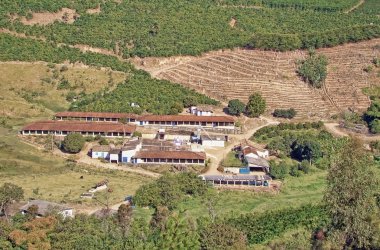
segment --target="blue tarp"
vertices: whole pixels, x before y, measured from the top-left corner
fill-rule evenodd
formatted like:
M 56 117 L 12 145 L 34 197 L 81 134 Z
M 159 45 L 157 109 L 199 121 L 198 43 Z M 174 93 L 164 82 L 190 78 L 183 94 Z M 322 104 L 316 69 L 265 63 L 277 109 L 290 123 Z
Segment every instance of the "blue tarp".
M 250 172 L 249 166 L 248 168 L 240 168 L 239 171 L 240 174 L 249 174 Z

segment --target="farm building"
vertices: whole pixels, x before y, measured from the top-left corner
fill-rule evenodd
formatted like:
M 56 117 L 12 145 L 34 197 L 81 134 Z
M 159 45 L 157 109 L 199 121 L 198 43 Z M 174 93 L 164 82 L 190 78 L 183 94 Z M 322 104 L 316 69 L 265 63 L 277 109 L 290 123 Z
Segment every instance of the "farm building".
M 249 155 L 252 157 L 253 157 L 257 156 L 258 157 L 264 158 L 268 158 L 269 156 L 269 151 L 264 149 L 259 149 L 252 146 L 245 146 L 241 149 L 243 157 L 244 156 Z M 252 155 L 256 155 L 254 156 Z
M 211 135 L 202 135 L 201 138 L 201 144 L 205 147 L 225 147 L 225 143 L 228 139 L 228 137 L 223 135 L 215 135 L 217 136 Z
M 205 164 L 206 158 L 206 154 L 203 152 L 181 151 L 140 151 L 135 155 L 136 163 L 141 164 L 192 164 L 201 165 Z
M 268 162 L 264 159 L 260 157 L 256 158 L 257 157 L 251 157 L 251 154 L 245 156 L 245 161 L 247 162 L 249 170 L 252 171 L 257 171 L 261 172 L 269 173 L 270 166 Z
M 91 158 L 97 159 L 100 158 L 105 159 L 109 159 L 109 152 L 111 149 L 111 147 L 107 145 L 97 145 L 99 146 L 94 146 L 91 150 Z
M 234 125 L 235 123 L 234 118 L 226 116 L 206 116 L 184 115 L 146 115 L 138 118 L 138 125 L 143 126 L 156 126 L 160 127 L 165 126 L 173 126 L 194 127 L 215 128 L 215 127 L 227 129 L 235 129 Z
M 134 141 L 130 141 L 123 145 L 123 146 L 121 149 L 121 162 L 126 163 L 134 163 L 134 159 L 133 158 L 137 152 L 137 151 L 141 150 L 142 144 L 142 140 L 132 140 Z
M 204 181 L 213 185 L 214 186 L 265 186 L 269 187 L 269 183 L 271 179 L 270 177 L 266 175 L 262 176 L 254 175 L 204 175 L 206 176 L 201 176 Z
M 55 120 L 69 120 L 90 121 L 115 122 L 120 122 L 118 121 L 124 120 L 127 122 L 135 122 L 138 116 L 136 114 L 122 113 L 99 112 L 73 112 L 67 111 L 69 112 L 60 112 L 55 114 Z
M 115 148 L 113 149 L 111 149 L 109 153 L 109 162 L 112 163 L 119 163 L 121 155 L 121 149 Z
M 26 214 L 28 213 L 28 209 L 33 205 L 38 207 L 37 216 L 42 217 L 43 217 L 52 213 L 57 213 L 61 215 L 65 218 L 75 217 L 74 216 L 74 211 L 73 209 L 60 204 L 42 200 L 32 200 L 27 203 L 27 204 L 23 206 L 19 209 L 22 214 Z
M 190 113 L 194 115 L 201 116 L 212 116 L 214 112 L 211 106 L 204 105 L 202 106 L 194 106 L 190 107 Z
M 65 136 L 71 133 L 79 133 L 85 136 L 94 136 L 99 135 L 107 137 L 126 137 L 131 136 L 134 131 L 135 131 L 136 127 L 132 125 L 127 125 L 119 123 L 108 122 L 96 123 L 91 122 L 71 121 L 40 121 L 29 124 L 22 128 L 21 133 L 24 135 L 47 135 L 52 134 L 58 136 Z

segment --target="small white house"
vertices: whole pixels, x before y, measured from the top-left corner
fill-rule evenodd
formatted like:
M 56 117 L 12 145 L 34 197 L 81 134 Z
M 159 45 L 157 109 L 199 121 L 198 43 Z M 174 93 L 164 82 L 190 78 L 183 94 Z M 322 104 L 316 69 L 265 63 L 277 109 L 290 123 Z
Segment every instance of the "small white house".
M 24 215 L 28 213 L 28 211 L 29 207 L 33 206 L 33 205 L 38 207 L 37 216 L 39 217 L 43 217 L 48 215 L 52 213 L 56 213 L 62 215 L 64 219 L 65 218 L 70 218 L 74 217 L 74 211 L 73 209 L 60 204 L 42 200 L 31 200 L 25 205 L 20 208 L 20 212 Z
M 194 115 L 201 116 L 212 116 L 214 112 L 213 111 L 211 107 L 205 105 L 203 106 L 194 106 L 190 107 L 190 113 Z
M 100 145 L 98 146 L 94 146 L 91 151 L 91 158 L 96 159 L 100 158 L 104 159 L 108 159 L 109 157 L 109 151 L 111 150 L 110 146 L 106 145 Z
M 202 135 L 201 138 L 201 144 L 205 147 L 225 147 L 225 143 L 227 140 L 227 136 L 222 135 L 212 136 L 208 136 Z
M 121 150 L 121 162 L 124 163 L 134 163 L 134 157 L 139 150 L 141 150 L 142 144 L 142 140 L 137 139 L 137 140 L 130 141 L 123 145 L 122 149 Z
M 252 157 L 253 157 L 252 154 L 256 155 L 257 156 L 265 159 L 269 157 L 269 151 L 265 149 L 260 149 L 250 146 L 244 146 L 246 147 L 242 148 L 242 152 L 244 156 L 249 155 Z

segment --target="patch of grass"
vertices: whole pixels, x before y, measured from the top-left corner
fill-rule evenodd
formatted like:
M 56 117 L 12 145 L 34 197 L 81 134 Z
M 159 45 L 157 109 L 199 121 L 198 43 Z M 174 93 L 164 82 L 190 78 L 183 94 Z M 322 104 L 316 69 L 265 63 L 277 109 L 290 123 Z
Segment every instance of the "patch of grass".
M 362 90 L 364 94 L 368 96 L 372 99 L 380 98 L 380 86 L 373 86 L 371 87 L 363 88 L 363 90 Z
M 68 67 L 68 70 L 60 72 L 61 65 L 48 65 L 45 63 L 30 63 L 24 62 L 20 63 L 11 62 L 0 64 L 0 104 L 2 107 L 0 115 L 8 117 L 13 125 L 24 123 L 32 119 L 44 119 L 52 117 L 53 113 L 58 111 L 67 110 L 70 104 L 66 99 L 67 94 L 72 91 L 77 94 L 82 93 L 94 93 L 106 87 L 112 89 L 114 85 L 123 81 L 127 76 L 125 73 L 108 70 L 101 70 L 89 67 L 85 68 L 81 67 Z M 56 90 L 61 79 L 65 79 L 69 82 L 73 89 Z
M 264 212 L 268 210 L 280 209 L 290 207 L 298 207 L 307 204 L 321 202 L 326 183 L 325 180 L 326 172 L 319 171 L 311 175 L 304 175 L 300 177 L 289 177 L 285 179 L 280 194 L 262 193 L 256 193 L 252 191 L 219 191 L 218 196 L 218 202 L 216 206 L 216 210 L 219 216 L 223 218 L 229 216 L 235 216 L 246 213 L 255 212 Z M 177 209 L 186 209 L 190 215 L 196 218 L 203 216 L 207 216 L 208 213 L 207 208 L 201 198 L 191 198 L 179 204 Z
M 244 166 L 244 164 L 238 157 L 236 153 L 237 152 L 232 151 L 228 153 L 221 163 L 223 167 L 240 167 Z

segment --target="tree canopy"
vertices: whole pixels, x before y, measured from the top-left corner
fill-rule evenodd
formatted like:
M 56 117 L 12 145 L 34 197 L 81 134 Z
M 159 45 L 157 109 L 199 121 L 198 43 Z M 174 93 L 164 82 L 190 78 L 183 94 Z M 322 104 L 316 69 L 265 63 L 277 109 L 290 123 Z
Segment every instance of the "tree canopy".
M 64 150 L 70 153 L 77 153 L 81 151 L 85 143 L 85 139 L 81 134 L 75 133 L 73 133 L 66 136 L 63 141 L 62 144 Z
M 258 117 L 265 112 L 266 106 L 266 102 L 264 98 L 258 93 L 253 93 L 249 98 L 249 100 L 246 107 L 246 112 L 249 117 Z
M 228 104 L 228 112 L 229 114 L 238 116 L 242 113 L 244 112 L 245 108 L 245 104 L 238 99 L 232 99 L 234 100 L 230 100 Z

